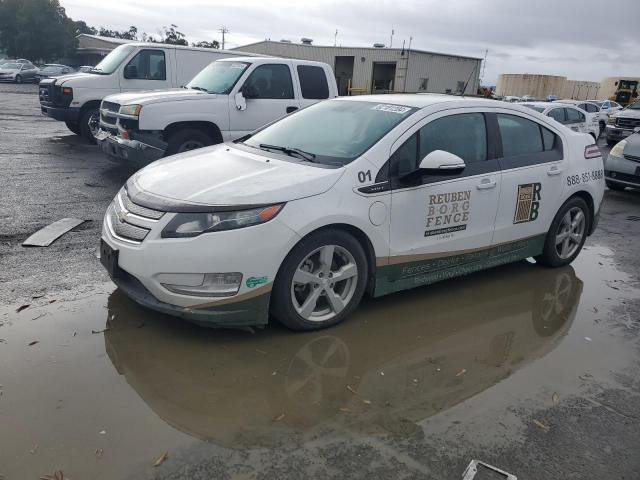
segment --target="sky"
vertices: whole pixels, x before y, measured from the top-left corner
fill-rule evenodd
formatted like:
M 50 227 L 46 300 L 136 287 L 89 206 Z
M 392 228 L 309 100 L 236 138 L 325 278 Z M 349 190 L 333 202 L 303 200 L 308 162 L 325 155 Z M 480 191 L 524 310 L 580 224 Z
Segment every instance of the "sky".
M 230 32 L 226 34 L 226 48 L 233 48 L 266 39 L 299 41 L 303 37 L 313 38 L 313 44 L 353 46 L 372 46 L 375 42 L 390 46 L 392 29 L 394 47 L 411 44 L 412 48 L 484 58 L 487 51 L 485 66 L 481 76 L 483 85 L 495 85 L 499 73 L 530 73 L 560 75 L 576 80 L 599 81 L 608 76 L 629 75 L 640 77 L 640 0 L 629 0 L 608 8 L 605 0 L 394 0 L 325 1 L 265 0 L 109 0 L 100 4 L 94 0 L 60 0 L 69 17 L 96 27 L 123 30 L 134 24 L 140 32 L 157 33 L 163 25 L 176 24 L 189 41 L 221 39 L 220 28 L 224 24 Z

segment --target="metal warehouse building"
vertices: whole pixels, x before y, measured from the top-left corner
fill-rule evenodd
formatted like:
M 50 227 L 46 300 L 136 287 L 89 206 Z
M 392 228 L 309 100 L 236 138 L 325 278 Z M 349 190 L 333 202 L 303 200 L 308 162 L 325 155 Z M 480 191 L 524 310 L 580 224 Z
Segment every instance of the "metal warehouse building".
M 412 49 L 375 47 L 369 48 L 333 46 L 312 46 L 310 39 L 302 39 L 302 43 L 298 44 L 287 41 L 273 41 L 267 40 L 239 47 L 234 50 L 254 53 L 324 62 L 333 67 L 340 95 L 371 93 L 429 92 L 436 93 L 460 93 L 467 82 L 466 93 L 476 93 L 479 85 L 479 77 L 482 59 L 478 58 L 446 54 Z

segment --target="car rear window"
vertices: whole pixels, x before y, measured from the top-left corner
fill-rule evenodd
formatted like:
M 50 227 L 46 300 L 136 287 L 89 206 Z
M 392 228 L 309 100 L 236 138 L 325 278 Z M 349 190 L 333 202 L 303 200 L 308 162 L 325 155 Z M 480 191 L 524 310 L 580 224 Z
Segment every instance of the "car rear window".
M 297 66 L 297 70 L 300 81 L 301 89 L 303 98 L 308 99 L 325 99 L 329 97 L 329 89 L 327 80 L 324 69 L 318 66 L 304 65 Z

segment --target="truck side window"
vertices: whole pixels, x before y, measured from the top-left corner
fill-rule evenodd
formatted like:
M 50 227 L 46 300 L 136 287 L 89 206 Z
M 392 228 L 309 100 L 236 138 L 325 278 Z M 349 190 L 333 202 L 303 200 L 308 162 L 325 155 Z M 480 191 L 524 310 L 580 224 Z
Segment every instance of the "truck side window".
M 164 51 L 160 50 L 141 50 L 138 54 L 134 56 L 125 67 L 124 74 L 125 78 L 130 79 L 157 80 L 166 80 L 166 64 Z
M 304 65 L 297 65 L 297 71 L 300 81 L 302 97 L 306 99 L 327 99 L 329 96 L 329 89 L 324 69 L 318 66 Z
M 259 66 L 250 74 L 243 87 L 251 91 L 251 98 L 260 99 L 293 99 L 294 97 L 292 80 L 289 66 L 284 64 L 265 64 Z

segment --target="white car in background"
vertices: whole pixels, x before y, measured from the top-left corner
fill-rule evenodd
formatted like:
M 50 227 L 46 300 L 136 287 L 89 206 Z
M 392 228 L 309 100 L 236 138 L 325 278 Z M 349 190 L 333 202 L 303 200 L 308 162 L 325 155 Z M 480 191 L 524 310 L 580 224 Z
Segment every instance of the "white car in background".
M 572 263 L 596 225 L 604 190 L 603 161 L 599 150 L 587 135 L 576 133 L 522 105 L 444 95 L 397 95 L 350 96 L 326 100 L 287 116 L 235 141 L 176 155 L 157 161 L 134 174 L 113 200 L 104 218 L 101 243 L 101 261 L 123 292 L 142 305 L 208 326 L 263 326 L 271 316 L 293 329 L 310 330 L 331 326 L 345 319 L 358 305 L 365 291 L 376 297 L 531 257 L 554 268 Z
M 571 104 L 560 101 L 554 102 L 532 102 L 522 103 L 520 104 L 534 110 L 554 119 L 558 122 L 577 132 L 585 133 L 591 135 L 596 142 L 600 134 L 600 130 L 597 117 L 593 114 L 588 113 Z
M 623 109 L 623 107 L 616 102 L 609 100 L 587 100 L 596 104 L 600 107 L 602 112 L 609 116 Z
M 584 111 L 595 116 L 599 125 L 599 131 L 601 134 L 604 130 L 608 120 L 609 115 L 605 111 L 600 108 L 599 103 L 601 104 L 602 102 L 591 101 L 587 100 L 559 100 L 560 103 L 571 104 Z

